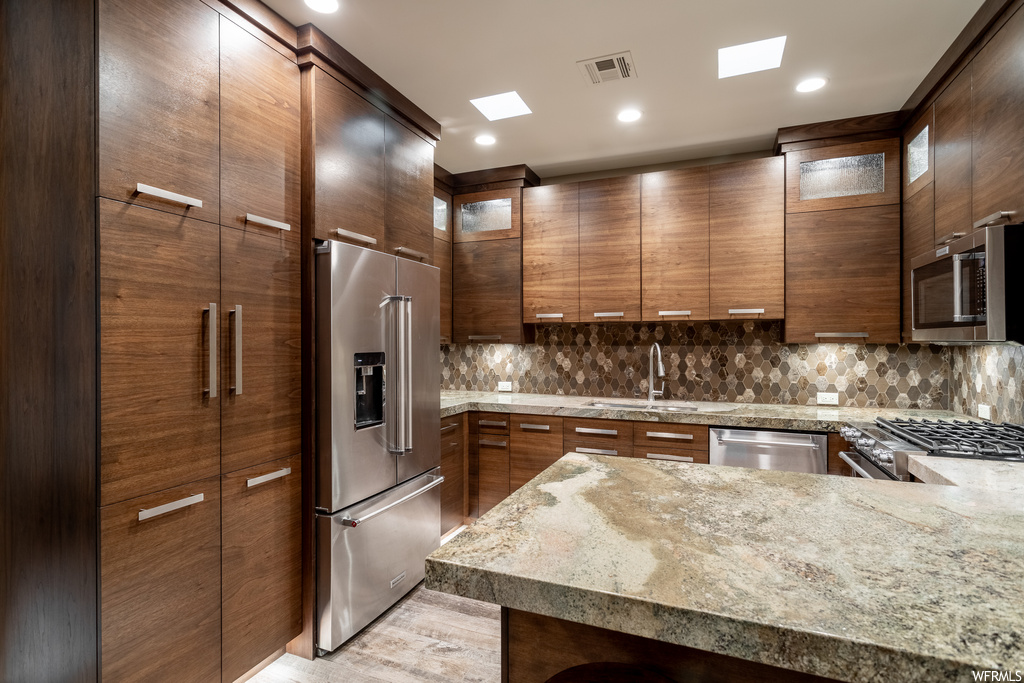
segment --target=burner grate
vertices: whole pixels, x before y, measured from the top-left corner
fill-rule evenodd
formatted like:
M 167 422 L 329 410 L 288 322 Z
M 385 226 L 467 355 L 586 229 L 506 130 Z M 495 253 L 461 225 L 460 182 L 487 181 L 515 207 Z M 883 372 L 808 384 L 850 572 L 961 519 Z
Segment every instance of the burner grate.
M 928 451 L 929 455 L 1014 461 L 1024 461 L 1024 427 L 1017 425 L 968 422 L 964 421 L 892 420 L 878 418 L 877 424 L 906 440 Z

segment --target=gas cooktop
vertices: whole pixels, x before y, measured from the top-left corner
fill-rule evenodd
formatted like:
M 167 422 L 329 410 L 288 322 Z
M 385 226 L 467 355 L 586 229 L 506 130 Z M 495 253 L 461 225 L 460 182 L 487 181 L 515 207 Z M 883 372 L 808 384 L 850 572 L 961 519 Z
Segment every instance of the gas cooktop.
M 1024 462 L 1024 427 L 1018 425 L 955 421 L 905 420 L 897 419 L 889 420 L 878 418 L 876 424 L 893 435 L 919 447 L 930 456 L 938 456 Z

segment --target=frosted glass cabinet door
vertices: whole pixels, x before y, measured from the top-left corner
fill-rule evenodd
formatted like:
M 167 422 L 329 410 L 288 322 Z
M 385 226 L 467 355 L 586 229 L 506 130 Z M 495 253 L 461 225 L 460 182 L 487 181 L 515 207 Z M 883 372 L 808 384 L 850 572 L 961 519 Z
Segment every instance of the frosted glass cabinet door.
M 935 154 L 935 108 L 932 106 L 927 108 L 907 130 L 905 135 L 903 174 L 904 178 L 903 199 L 905 200 L 913 196 L 934 180 Z
M 788 152 L 786 155 L 787 197 L 787 213 L 791 213 L 894 204 L 900 202 L 900 158 L 901 144 L 898 138 Z
M 461 242 L 516 238 L 521 236 L 521 188 L 510 188 L 459 195 L 453 196 L 454 242 Z

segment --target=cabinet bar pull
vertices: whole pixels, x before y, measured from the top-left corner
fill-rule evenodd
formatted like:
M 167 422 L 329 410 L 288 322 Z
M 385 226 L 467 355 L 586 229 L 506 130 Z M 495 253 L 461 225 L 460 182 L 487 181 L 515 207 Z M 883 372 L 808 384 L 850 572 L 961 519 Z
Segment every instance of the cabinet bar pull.
M 503 448 L 507 446 L 507 441 L 495 441 L 480 439 L 478 443 L 481 445 L 487 446 L 498 447 Z
M 591 448 L 583 447 L 578 447 L 573 450 L 578 453 L 590 454 L 607 455 L 618 455 L 618 450 L 611 450 Z
M 235 395 L 242 395 L 243 391 L 243 370 L 242 351 L 243 343 L 242 320 L 242 305 L 237 305 L 228 314 L 234 316 L 235 335 L 235 385 L 233 388 Z
M 138 182 L 137 187 L 137 193 L 153 196 L 171 201 L 180 203 L 198 208 L 203 208 L 203 201 L 184 195 L 165 190 Z
M 858 332 L 854 333 L 816 333 L 813 335 L 817 338 L 868 338 L 870 333 L 862 332 Z
M 273 220 L 255 215 L 256 214 L 247 213 L 244 221 L 279 229 L 285 231 L 290 231 L 291 227 L 290 224 Z
M 983 218 L 973 223 L 973 227 L 976 229 L 996 224 L 1009 219 L 1014 215 L 1014 211 L 997 211 L 997 212 Z
M 253 478 L 247 479 L 247 487 L 253 487 L 291 474 L 291 468 L 284 468 L 268 474 Z
M 503 427 L 507 426 L 507 422 L 503 421 L 485 420 L 479 420 L 478 424 L 484 426 Z
M 766 313 L 764 308 L 752 308 L 750 309 L 728 309 L 728 314 L 731 315 L 762 314 Z
M 596 318 L 606 317 L 624 317 L 624 312 L 597 312 L 593 314 Z
M 426 253 L 414 250 L 408 247 L 400 246 L 395 249 L 395 252 L 400 255 L 406 255 L 421 261 L 425 260 L 429 257 Z
M 966 236 L 966 232 L 953 232 L 950 236 L 943 240 L 938 243 L 944 245 L 950 243 L 958 239 L 962 238 Z
M 646 434 L 648 438 L 658 438 L 684 440 L 693 440 L 694 436 L 690 434 L 680 434 L 664 432 L 647 432 Z
M 659 311 L 658 314 L 660 316 L 690 316 L 692 311 L 688 310 L 683 310 L 673 311 L 669 310 L 667 311 Z
M 575 428 L 576 433 L 617 436 L 618 433 L 616 429 L 603 429 L 580 427 Z
M 522 423 L 519 425 L 521 429 L 537 430 L 546 431 L 550 431 L 550 426 L 548 425 L 534 424 L 526 423 Z
M 208 308 L 203 310 L 209 314 L 209 386 L 204 392 L 208 394 L 210 398 L 217 398 L 217 341 L 218 337 L 217 332 L 217 304 L 211 302 Z
M 535 317 L 539 319 L 556 319 L 563 318 L 565 314 L 559 313 L 549 313 L 545 314 L 536 314 Z
M 336 235 L 355 241 L 370 245 L 377 245 L 377 239 L 372 237 L 355 232 L 339 228 L 334 231 Z
M 500 341 L 502 337 L 499 335 L 469 335 L 468 338 L 471 341 Z
M 440 344 L 443 345 L 449 345 L 449 338 L 446 336 L 441 336 L 440 339 Z
M 457 427 L 459 423 L 457 421 L 456 423 L 452 423 L 441 427 L 440 432 L 443 432 L 442 433 L 455 428 Z
M 141 509 L 138 514 L 138 520 L 142 521 L 196 504 L 204 500 L 204 494 L 200 493 L 183 499 L 148 509 Z
M 649 459 L 668 460 L 686 462 L 694 462 L 693 457 L 663 454 L 651 453 L 647 453 L 646 456 Z

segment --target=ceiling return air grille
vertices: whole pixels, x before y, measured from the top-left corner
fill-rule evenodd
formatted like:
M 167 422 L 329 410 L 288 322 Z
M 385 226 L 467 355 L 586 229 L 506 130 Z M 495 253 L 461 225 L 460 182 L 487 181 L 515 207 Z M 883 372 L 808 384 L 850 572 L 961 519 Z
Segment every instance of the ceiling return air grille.
M 578 67 L 588 82 L 597 85 L 613 81 L 636 78 L 636 73 L 632 57 L 629 51 L 585 60 L 577 62 Z

